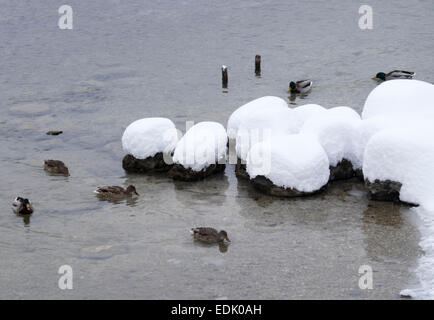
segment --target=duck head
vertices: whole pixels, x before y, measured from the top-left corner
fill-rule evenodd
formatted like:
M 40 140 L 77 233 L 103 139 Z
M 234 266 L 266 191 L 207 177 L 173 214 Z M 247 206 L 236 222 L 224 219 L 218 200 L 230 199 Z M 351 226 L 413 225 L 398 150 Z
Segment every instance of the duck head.
M 33 212 L 33 208 L 29 200 L 21 197 L 17 197 L 14 201 L 12 205 L 12 208 L 15 213 L 20 214 L 32 214 Z
M 290 93 L 295 91 L 296 89 L 296 83 L 292 81 L 289 83 L 289 87 L 288 92 Z
M 219 233 L 220 240 L 222 241 L 227 240 L 225 241 L 231 242 L 228 237 L 227 232 L 223 230 L 222 229 Z
M 375 77 L 372 78 L 375 79 L 386 81 L 384 80 L 386 80 L 386 74 L 383 72 L 378 72 L 380 73 L 377 73 Z
M 135 186 L 131 185 L 129 185 L 126 190 L 128 193 L 132 194 L 136 194 L 138 197 L 139 195 L 136 190 Z

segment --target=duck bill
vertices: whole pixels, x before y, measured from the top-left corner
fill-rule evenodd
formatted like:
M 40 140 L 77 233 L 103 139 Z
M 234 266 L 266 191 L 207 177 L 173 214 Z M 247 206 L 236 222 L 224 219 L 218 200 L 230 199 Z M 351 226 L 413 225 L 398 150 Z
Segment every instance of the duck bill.
M 231 242 L 229 238 L 228 237 L 227 235 L 225 238 L 227 242 Z
M 136 192 L 133 192 L 138 196 L 140 195 Z
M 288 93 L 291 93 L 292 91 L 290 87 L 288 90 Z

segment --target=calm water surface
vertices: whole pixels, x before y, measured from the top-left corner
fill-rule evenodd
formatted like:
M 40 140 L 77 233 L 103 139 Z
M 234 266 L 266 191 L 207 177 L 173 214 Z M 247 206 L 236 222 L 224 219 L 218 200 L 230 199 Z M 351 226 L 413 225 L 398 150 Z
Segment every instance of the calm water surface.
M 122 151 L 120 140 L 124 128 L 135 119 L 152 116 L 170 117 L 182 131 L 186 121 L 214 120 L 225 124 L 234 108 L 262 95 L 274 95 L 287 99 L 291 107 L 308 103 L 317 103 L 327 107 L 347 105 L 360 112 L 367 95 L 377 84 L 370 79 L 377 72 L 401 68 L 416 71 L 418 79 L 433 82 L 433 53 L 434 5 L 431 0 L 369 1 L 374 10 L 374 30 L 361 31 L 358 26 L 360 1 L 306 1 L 294 3 L 286 1 L 221 1 L 204 4 L 199 1 L 68 1 L 74 10 L 74 30 L 60 30 L 57 26 L 59 1 L 30 2 L 1 0 L 0 29 L 0 298 L 205 298 L 209 299 L 372 298 L 399 298 L 399 291 L 415 284 L 414 269 L 420 256 L 418 222 L 408 208 L 368 201 L 363 185 L 356 182 L 335 183 L 323 194 L 310 198 L 290 200 L 259 195 L 244 181 L 238 181 L 230 165 L 222 176 L 195 183 L 176 183 L 164 176 L 127 175 L 121 167 Z M 227 251 L 193 243 L 188 229 L 197 225 L 208 225 L 227 230 L 232 241 Z M 98 185 L 135 185 L 141 195 L 137 200 L 115 203 L 99 201 L 92 192 Z M 312 78 L 316 87 L 303 99 L 289 101 L 286 91 L 289 80 Z M 18 194 L 31 199 L 37 211 L 26 221 L 11 213 L 10 204 Z M 71 177 L 52 177 L 43 172 L 43 159 L 61 159 L 70 167 Z M 59 291 L 57 269 L 66 263 L 74 269 L 74 290 Z M 358 288 L 359 266 L 368 264 L 374 269 L 374 289 L 362 291 Z M 229 89 L 222 91 L 220 69 L 221 64 L 229 65 Z M 256 78 L 253 72 L 254 55 L 262 54 L 262 77 Z M 64 130 L 61 136 L 46 136 L 45 131 Z

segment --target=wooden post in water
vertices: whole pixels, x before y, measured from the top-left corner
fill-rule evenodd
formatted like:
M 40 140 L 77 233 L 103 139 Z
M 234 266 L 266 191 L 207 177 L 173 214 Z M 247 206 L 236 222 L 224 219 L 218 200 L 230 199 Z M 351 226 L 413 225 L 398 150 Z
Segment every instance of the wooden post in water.
M 222 72 L 222 86 L 223 88 L 227 88 L 228 84 L 228 73 L 227 66 L 223 65 L 221 68 Z
M 260 55 L 256 55 L 255 58 L 255 72 L 256 76 L 260 76 L 261 74 L 261 57 Z

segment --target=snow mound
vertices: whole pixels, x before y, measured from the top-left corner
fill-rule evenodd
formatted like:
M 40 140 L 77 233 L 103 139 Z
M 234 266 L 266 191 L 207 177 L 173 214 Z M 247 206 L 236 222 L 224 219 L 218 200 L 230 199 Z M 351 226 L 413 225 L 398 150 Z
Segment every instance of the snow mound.
M 401 116 L 408 116 L 427 117 L 434 118 L 434 85 L 423 81 L 415 80 L 392 80 L 384 82 L 373 90 L 369 95 L 365 103 L 362 115 L 362 119 L 368 119 L 377 116 L 388 116 L 392 117 Z
M 412 128 L 395 128 L 383 130 L 374 135 L 369 141 L 365 150 L 363 164 L 363 171 L 365 178 L 372 182 L 378 179 L 383 181 L 388 180 L 399 182 L 402 184 L 400 195 L 400 200 L 411 203 L 419 204 L 429 211 L 434 211 L 434 142 L 432 138 L 434 135 L 434 129 L 423 127 L 416 127 Z
M 227 136 L 225 128 L 220 123 L 206 121 L 198 123 L 189 129 L 177 144 L 173 157 L 174 162 L 181 165 L 185 168 L 190 168 L 194 171 L 200 171 L 210 165 L 220 163 L 225 161 L 227 149 Z
M 300 126 L 305 123 L 308 119 L 313 117 L 316 116 L 321 116 L 321 115 L 326 113 L 327 109 L 317 104 L 306 104 L 292 109 L 297 115 L 299 119 L 300 122 Z
M 298 133 L 300 124 L 298 117 L 292 109 L 286 108 L 269 111 L 263 110 L 256 110 L 248 115 L 240 121 L 236 138 L 236 147 L 237 157 L 243 160 L 246 160 L 247 154 L 251 146 L 264 140 L 269 139 L 272 135 L 281 134 L 288 135 Z
M 323 111 L 318 112 L 314 115 L 307 119 L 300 131 L 301 134 L 311 134 L 315 136 L 326 152 L 331 166 L 336 166 L 341 160 L 346 159 L 350 161 L 355 169 L 361 168 L 362 164 L 361 158 L 358 146 L 359 136 L 359 129 L 361 122 L 360 116 L 353 110 L 347 107 L 336 107 L 323 112 Z
M 257 119 L 264 115 L 275 112 L 277 110 L 288 109 L 287 103 L 282 99 L 278 97 L 270 96 L 266 96 L 254 100 L 240 107 L 233 112 L 229 118 L 227 125 L 227 134 L 230 139 L 235 139 L 241 122 L 248 117 L 252 117 L 254 115 Z
M 122 146 L 124 151 L 138 159 L 143 159 L 154 156 L 155 154 L 160 152 L 167 153 L 171 153 L 174 149 L 178 141 L 178 136 L 177 131 L 173 122 L 166 118 L 145 118 L 133 122 L 125 130 L 122 137 Z
M 268 139 L 254 145 L 248 153 L 246 169 L 252 179 L 259 175 L 264 176 L 273 182 L 276 186 L 295 189 L 304 192 L 313 192 L 318 190 L 328 183 L 330 173 L 328 157 L 323 149 L 314 136 L 310 135 L 296 134 L 298 135 L 275 135 Z

